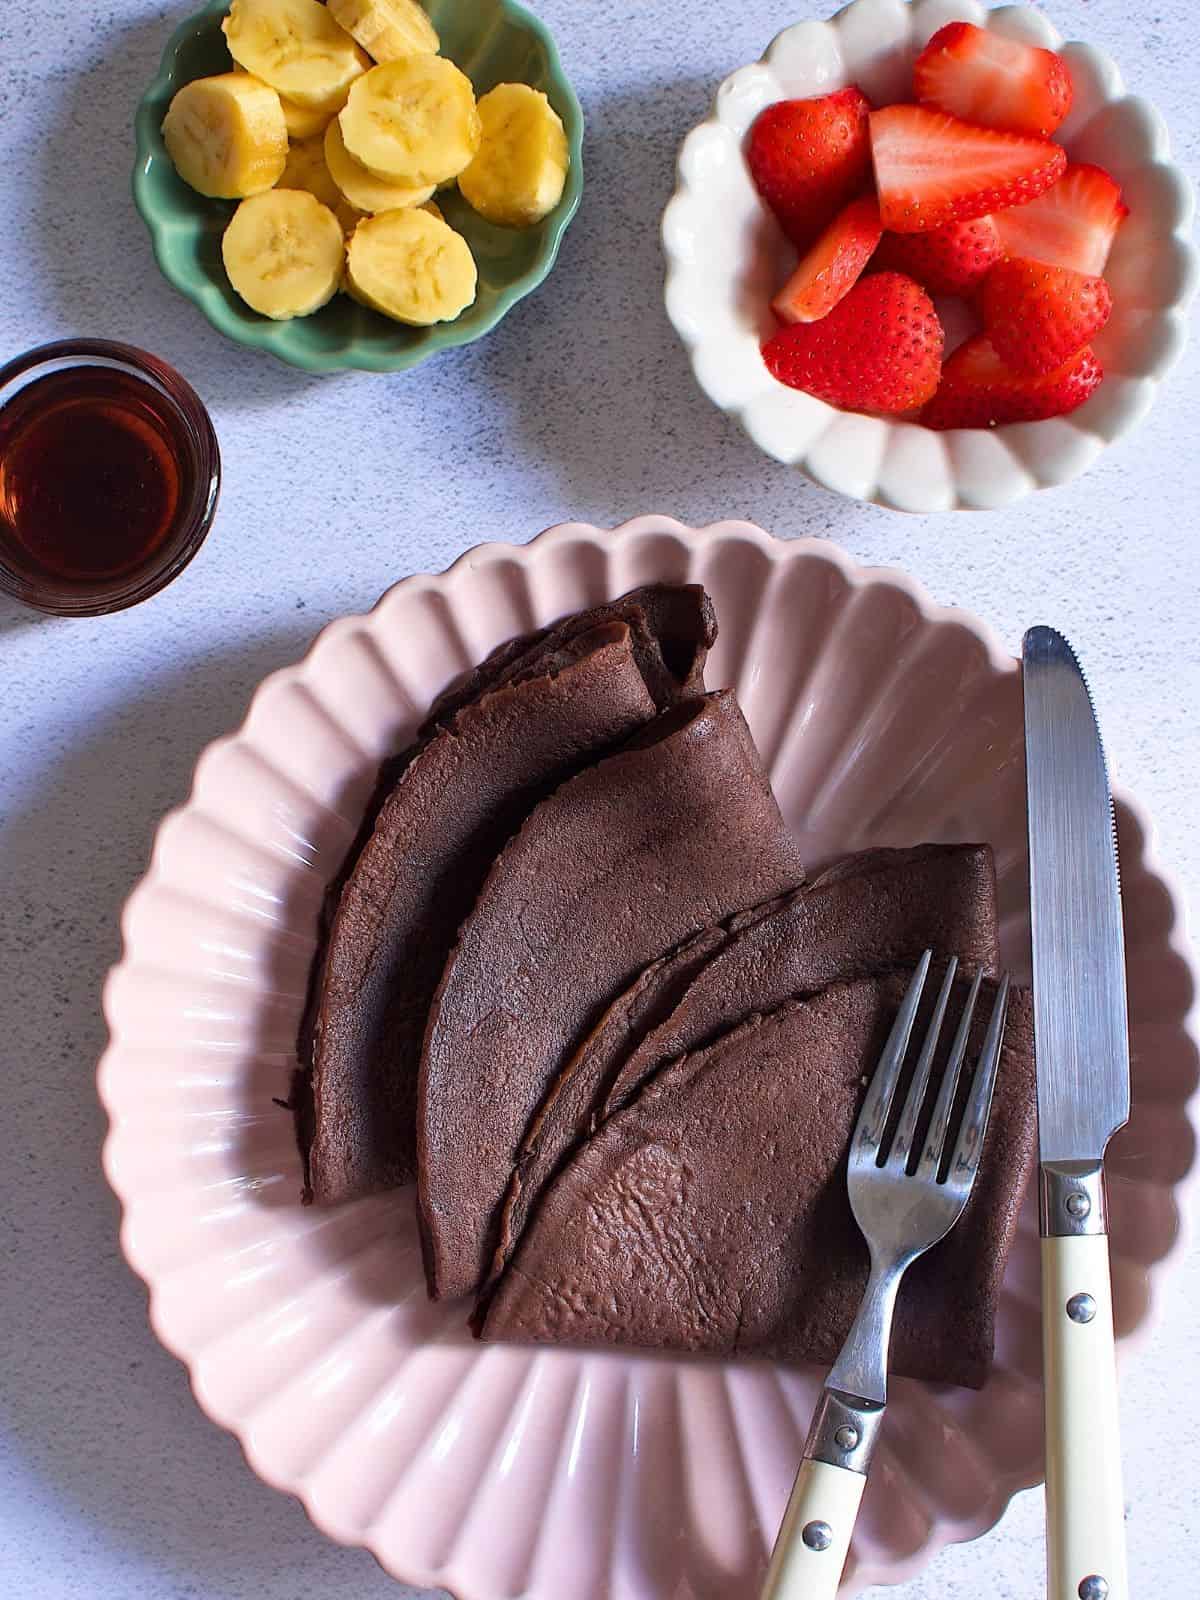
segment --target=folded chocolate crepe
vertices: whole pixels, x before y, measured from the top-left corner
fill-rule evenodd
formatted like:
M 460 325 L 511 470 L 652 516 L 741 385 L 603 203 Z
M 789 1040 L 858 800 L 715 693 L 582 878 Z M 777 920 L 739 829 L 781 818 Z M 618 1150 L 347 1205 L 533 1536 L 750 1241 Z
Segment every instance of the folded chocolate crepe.
M 583 1345 L 618 1344 L 721 1355 L 832 1363 L 847 1333 L 866 1284 L 869 1254 L 846 1197 L 846 1154 L 863 1095 L 908 982 L 907 973 L 837 985 L 748 1020 L 711 1045 L 671 1062 L 582 1147 L 547 1191 L 487 1309 L 483 1338 Z M 1028 991 L 1014 991 L 979 1178 L 963 1218 L 941 1244 L 911 1267 L 902 1285 L 891 1352 L 891 1371 L 912 1377 L 979 1388 L 989 1371 L 1000 1282 L 1034 1156 L 1034 1097 L 1031 1006 Z M 983 987 L 968 1059 L 975 1061 L 996 988 L 989 979 Z M 957 983 L 942 1041 L 947 1051 L 968 986 Z
M 311 1197 L 327 1204 L 403 1183 L 415 1174 L 415 1105 L 421 1043 L 430 1002 L 455 935 L 496 855 L 535 804 L 572 774 L 622 741 L 661 709 L 698 688 L 715 627 L 708 598 L 699 588 L 653 587 L 563 621 L 533 638 L 510 642 L 438 702 L 416 747 L 385 765 L 367 820 L 333 890 L 300 1046 L 306 1068 L 297 1096 L 298 1125 Z
M 926 948 L 958 955 L 966 970 L 997 970 L 998 942 L 994 864 L 989 846 L 966 844 L 869 851 L 845 859 L 791 895 L 733 919 L 728 928 L 714 929 L 647 971 L 614 1004 L 562 1072 L 529 1127 L 507 1190 L 491 1279 L 501 1273 L 542 1193 L 569 1155 L 598 1124 L 627 1101 L 665 1062 L 707 1043 L 754 1012 L 772 1010 L 789 999 L 819 990 L 833 981 L 877 974 L 916 961 Z
M 657 584 L 640 587 L 615 600 L 570 615 L 538 631 L 502 643 L 479 664 L 450 685 L 434 702 L 420 732 L 427 733 L 484 693 L 515 677 L 541 671 L 542 658 L 568 640 L 601 624 L 618 621 L 630 626 L 637 658 L 649 690 L 659 710 L 704 690 L 704 669 L 708 653 L 716 639 L 718 629 L 711 601 L 702 586 Z
M 783 822 L 748 729 L 732 694 L 723 692 L 681 704 L 644 729 L 622 750 L 576 776 L 534 811 L 493 867 L 446 967 L 426 1032 L 418 1110 L 418 1201 L 430 1288 L 436 1298 L 478 1289 L 494 1256 L 501 1205 L 530 1118 L 582 1039 L 644 966 L 739 908 L 797 884 L 803 875 L 798 851 Z

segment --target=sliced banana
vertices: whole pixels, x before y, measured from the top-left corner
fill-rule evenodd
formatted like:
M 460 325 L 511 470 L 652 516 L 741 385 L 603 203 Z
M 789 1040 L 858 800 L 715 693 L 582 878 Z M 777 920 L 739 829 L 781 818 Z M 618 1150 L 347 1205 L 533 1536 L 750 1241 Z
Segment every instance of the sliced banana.
M 370 67 L 369 59 L 318 0 L 234 0 L 222 26 L 231 53 L 237 62 L 300 107 L 315 111 L 337 111 L 345 102 L 349 86 Z
M 476 159 L 459 176 L 459 187 L 465 199 L 484 219 L 503 226 L 526 227 L 539 223 L 561 200 L 569 163 L 568 145 L 563 124 L 544 94 L 521 82 L 500 84 L 477 102 L 483 137 Z
M 224 234 L 221 252 L 231 284 L 240 297 L 256 311 L 277 321 L 310 314 L 325 305 L 340 287 L 345 260 L 345 243 L 341 224 L 331 210 L 306 191 L 279 189 L 242 201 Z
M 300 106 L 280 95 L 280 101 L 289 138 L 293 141 L 304 141 L 323 133 L 328 121 L 341 109 L 340 105 L 328 110 L 314 110 Z M 251 76 L 244 68 L 235 64 L 233 70 L 236 75 Z
M 335 19 L 376 62 L 385 62 L 420 53 L 437 53 L 440 47 L 439 37 L 427 14 L 415 0 L 328 0 L 328 9 Z
M 313 109 L 301 106 L 281 96 L 281 103 L 289 137 L 292 141 L 305 141 L 323 134 L 325 128 L 340 107 Z
M 382 213 L 361 222 L 347 243 L 347 269 L 350 292 L 360 302 L 399 322 L 422 326 L 453 319 L 475 300 L 477 281 L 476 265 L 466 241 L 443 221 L 421 208 Z
M 292 144 L 278 187 L 291 190 L 301 190 L 310 193 L 323 205 L 336 212 L 343 199 L 342 193 L 332 177 L 326 164 L 322 138 L 316 138 L 309 141 Z
M 335 184 L 347 201 L 360 210 L 373 213 L 419 205 L 430 199 L 434 191 L 432 184 L 414 188 L 387 182 L 376 177 L 352 157 L 346 149 L 342 135 L 339 120 L 335 118 L 328 125 L 324 138 L 324 161 Z
M 272 87 L 246 73 L 232 72 L 192 81 L 177 92 L 171 103 L 162 129 L 167 150 L 181 178 L 201 194 L 216 198 L 239 199 L 269 190 L 282 175 L 288 152 L 287 132 L 279 97 Z
M 436 185 L 459 174 L 470 163 L 479 147 L 481 128 L 470 80 L 446 58 L 426 54 L 411 56 L 375 67 L 354 83 L 339 119 L 345 147 L 352 157 L 377 176 L 405 186 Z

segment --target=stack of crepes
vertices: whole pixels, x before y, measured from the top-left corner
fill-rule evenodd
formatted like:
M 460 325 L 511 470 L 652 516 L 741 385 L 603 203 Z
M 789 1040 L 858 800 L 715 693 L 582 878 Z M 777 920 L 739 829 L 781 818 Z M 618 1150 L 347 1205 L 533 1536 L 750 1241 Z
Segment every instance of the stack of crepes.
M 483 1338 L 626 1345 L 793 1360 L 833 1358 L 865 1286 L 869 1258 L 847 1203 L 844 1160 L 864 1089 L 914 965 L 926 947 L 961 959 L 950 1020 L 976 970 L 990 990 L 998 959 L 995 881 L 990 849 L 981 845 L 928 845 L 852 856 L 809 882 L 734 695 L 704 691 L 705 660 L 717 633 L 709 598 L 696 586 L 645 588 L 502 647 L 436 702 L 415 746 L 385 767 L 363 828 L 330 894 L 302 1037 L 297 1117 L 309 1198 L 325 1205 L 415 1181 L 430 1295 L 475 1297 L 474 1327 Z M 901 1374 L 979 1386 L 990 1368 L 998 1288 L 1033 1158 L 1032 1023 L 1027 993 L 1014 994 L 981 1176 L 962 1223 L 908 1274 L 899 1304 L 892 1365 Z

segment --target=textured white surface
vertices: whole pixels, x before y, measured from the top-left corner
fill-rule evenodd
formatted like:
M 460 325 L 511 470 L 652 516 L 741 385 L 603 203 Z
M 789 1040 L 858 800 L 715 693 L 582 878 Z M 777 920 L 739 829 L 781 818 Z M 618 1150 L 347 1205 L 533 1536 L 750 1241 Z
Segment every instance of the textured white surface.
M 115 912 L 143 862 L 157 816 L 182 796 L 198 749 L 237 721 L 260 675 L 295 658 L 325 619 L 364 606 L 403 572 L 441 566 L 479 538 L 526 536 L 569 515 L 605 522 L 653 508 L 693 521 L 742 514 L 781 534 L 830 532 L 858 559 L 905 566 L 940 599 L 974 609 L 1015 646 L 1026 623 L 1048 619 L 1073 637 L 1090 670 L 1115 768 L 1158 820 L 1161 858 L 1200 894 L 1194 796 L 1197 757 L 1200 431 L 1195 343 L 1141 431 L 1106 454 L 1087 477 L 1008 512 L 913 519 L 835 499 L 769 462 L 697 390 L 661 306 L 657 217 L 672 187 L 675 146 L 731 65 L 753 58 L 800 7 L 750 0 L 734 8 L 699 0 L 685 13 L 665 0 L 542 0 L 590 119 L 585 202 L 554 277 L 487 342 L 411 377 L 310 380 L 229 347 L 156 276 L 126 189 L 131 108 L 183 6 L 149 0 L 45 1 L 33 19 L 6 6 L 0 20 L 0 343 L 7 354 L 47 338 L 85 332 L 139 341 L 178 365 L 212 406 L 226 458 L 223 505 L 209 545 L 181 581 L 136 612 L 90 622 L 43 621 L 0 607 L 0 921 L 5 1151 L 0 1186 L 0 1588 L 34 1600 L 284 1600 L 340 1594 L 379 1600 L 402 1593 L 363 1554 L 329 1546 L 294 1506 L 253 1480 L 233 1443 L 198 1415 L 181 1372 L 146 1330 L 142 1293 L 116 1252 L 115 1209 L 98 1173 L 101 1122 L 91 1078 L 101 1039 L 97 986 L 117 947 Z M 1198 1533 L 1193 1480 L 1178 1468 L 1200 1450 L 1200 1408 L 1190 1376 L 1200 1370 L 1200 1269 L 1192 1258 L 1162 1296 L 1160 1329 L 1124 1371 L 1122 1390 L 1131 1575 L 1136 1593 L 1177 1593 Z M 1093 39 L 1120 59 L 1130 87 L 1155 99 L 1170 125 L 1176 157 L 1195 177 L 1200 147 L 1193 83 L 1200 24 L 1180 0 L 1131 9 L 1113 0 L 1062 0 L 1049 14 L 1064 35 Z M 961 1592 L 1023 1600 L 1041 1591 L 1041 1498 L 1026 1495 L 987 1539 L 944 1552 L 904 1600 Z

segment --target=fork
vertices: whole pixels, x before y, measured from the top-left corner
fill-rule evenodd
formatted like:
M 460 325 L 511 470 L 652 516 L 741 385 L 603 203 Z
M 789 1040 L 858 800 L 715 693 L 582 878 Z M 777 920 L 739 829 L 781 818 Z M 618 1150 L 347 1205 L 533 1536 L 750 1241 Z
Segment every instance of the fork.
M 851 1142 L 848 1169 L 849 1203 L 870 1250 L 870 1274 L 855 1321 L 823 1389 L 766 1578 L 761 1600 L 832 1600 L 838 1588 L 886 1403 L 888 1356 L 894 1308 L 903 1274 L 911 1263 L 946 1236 L 963 1213 L 977 1175 L 998 1070 L 1009 991 L 1007 974 L 1001 980 L 948 1168 L 941 1170 L 982 976 L 974 978 L 938 1090 L 925 1139 L 912 1172 L 914 1148 L 958 963 L 951 956 L 892 1139 L 885 1138 L 933 954 L 926 950 L 916 968 L 871 1081 Z

